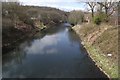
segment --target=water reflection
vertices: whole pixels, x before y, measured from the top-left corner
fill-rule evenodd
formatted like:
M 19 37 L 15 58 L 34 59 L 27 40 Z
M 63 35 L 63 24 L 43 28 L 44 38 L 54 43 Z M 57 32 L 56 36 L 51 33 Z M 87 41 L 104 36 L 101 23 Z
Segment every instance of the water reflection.
M 77 77 L 81 78 L 86 77 L 105 77 L 105 75 L 100 71 L 86 54 L 86 51 L 82 46 L 79 41 L 79 39 L 77 35 L 73 32 L 70 32 L 67 27 L 63 26 L 65 25 L 62 25 L 54 27 L 47 33 L 42 35 L 43 34 L 37 34 L 31 39 L 22 43 L 19 47 L 12 51 L 8 54 L 3 56 L 3 77 L 10 78 L 26 78 L 24 77 L 33 78 L 42 78 L 46 77 L 49 78 L 53 77 L 62 78 L 70 78 Z
M 30 54 L 43 54 L 49 51 L 51 52 L 52 51 L 56 51 L 55 48 L 51 48 L 51 46 L 53 46 L 57 45 L 57 43 L 59 39 L 59 37 L 58 39 L 56 35 L 51 35 L 53 36 L 48 37 L 50 36 L 45 36 L 45 37 L 39 40 L 40 39 L 35 40 L 32 42 L 32 46 L 28 47 L 25 48 L 26 52 Z M 47 50 L 47 51 L 46 52 L 46 50 Z

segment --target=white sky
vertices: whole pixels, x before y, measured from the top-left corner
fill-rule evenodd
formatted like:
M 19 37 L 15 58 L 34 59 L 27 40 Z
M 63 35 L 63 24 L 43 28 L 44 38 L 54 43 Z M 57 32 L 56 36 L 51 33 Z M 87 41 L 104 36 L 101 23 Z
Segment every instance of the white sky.
M 75 10 L 84 10 L 85 8 L 85 3 L 82 2 L 78 2 L 78 0 L 66 0 L 68 1 L 62 0 L 18 0 L 24 5 L 28 5 L 41 6 L 53 7 L 58 8 L 62 10 L 68 11 Z
M 68 11 L 75 10 L 86 10 L 86 7 L 85 2 L 91 1 L 92 2 L 98 1 L 101 2 L 105 1 L 105 0 L 1 0 L 3 1 L 7 1 L 12 2 L 19 1 L 20 2 L 24 5 L 29 5 L 38 6 L 42 6 L 53 7 L 58 8 L 62 10 Z M 116 2 L 120 1 L 118 0 L 113 0 L 112 1 Z M 107 1 L 111 1 L 112 0 L 106 0 Z

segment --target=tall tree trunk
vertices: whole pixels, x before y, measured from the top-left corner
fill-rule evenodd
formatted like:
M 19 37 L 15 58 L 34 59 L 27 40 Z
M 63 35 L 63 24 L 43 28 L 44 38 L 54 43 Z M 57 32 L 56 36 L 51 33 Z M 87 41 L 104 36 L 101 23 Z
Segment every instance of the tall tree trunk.
M 103 7 L 104 6 L 100 5 L 100 9 L 99 12 L 102 13 L 102 9 Z
M 94 16 L 94 10 L 92 8 L 91 12 L 92 10 L 92 19 Z
M 105 7 L 105 11 L 106 17 L 108 14 L 108 9 L 109 8 Z
M 105 11 L 106 17 L 106 22 L 108 22 L 108 16 L 109 18 L 108 13 L 108 9 L 109 8 L 105 7 Z

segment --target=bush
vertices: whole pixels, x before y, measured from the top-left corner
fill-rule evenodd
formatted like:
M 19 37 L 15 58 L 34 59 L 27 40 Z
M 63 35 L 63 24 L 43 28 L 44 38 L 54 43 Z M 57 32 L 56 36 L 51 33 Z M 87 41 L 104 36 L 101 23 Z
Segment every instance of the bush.
M 100 24 L 102 21 L 101 17 L 99 16 L 95 16 L 94 19 L 94 23 L 98 25 L 100 25 Z
M 106 14 L 104 13 L 99 13 L 101 14 L 96 14 L 98 15 L 94 16 L 93 21 L 95 24 L 100 25 L 101 22 L 108 22 L 108 18 Z

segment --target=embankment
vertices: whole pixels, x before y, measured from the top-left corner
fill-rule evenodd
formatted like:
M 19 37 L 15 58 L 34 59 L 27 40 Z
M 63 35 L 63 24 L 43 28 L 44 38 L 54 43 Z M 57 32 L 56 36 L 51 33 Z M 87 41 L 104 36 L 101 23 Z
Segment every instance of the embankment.
M 113 26 L 105 24 L 102 24 L 98 26 L 99 25 L 89 24 L 84 24 L 80 25 L 77 25 L 71 28 L 79 35 L 80 39 L 81 37 L 82 43 L 88 52 L 89 55 L 100 69 L 106 74 L 107 74 L 109 78 L 118 78 L 118 28 L 117 26 Z

